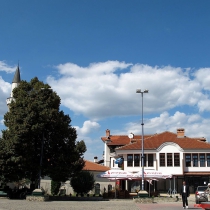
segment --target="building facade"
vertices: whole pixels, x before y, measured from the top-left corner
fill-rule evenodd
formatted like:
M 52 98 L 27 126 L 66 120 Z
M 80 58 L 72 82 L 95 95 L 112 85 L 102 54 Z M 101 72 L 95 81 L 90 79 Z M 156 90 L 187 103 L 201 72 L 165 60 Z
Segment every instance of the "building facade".
M 111 168 L 119 166 L 116 163 L 117 158 L 123 158 L 123 163 L 120 167 L 125 170 L 131 172 L 137 172 L 142 171 L 142 165 L 145 170 L 156 170 L 164 173 L 168 173 L 172 174 L 173 178 L 164 180 L 154 181 L 151 186 L 145 180 L 145 189 L 149 190 L 150 187 L 154 190 L 171 194 L 175 194 L 179 193 L 182 182 L 184 180 L 189 184 L 191 193 L 193 193 L 198 185 L 207 185 L 210 181 L 210 145 L 204 137 L 192 138 L 185 136 L 185 131 L 183 128 L 179 128 L 176 133 L 168 132 L 168 131 L 158 134 L 144 136 L 144 163 L 141 162 L 142 150 L 142 136 L 131 134 L 127 136 L 119 135 L 111 135 L 110 130 L 106 129 L 106 136 L 101 138 L 104 143 L 104 165 Z M 121 188 L 132 192 L 133 187 L 131 186 L 141 184 L 131 180 L 123 181 Z

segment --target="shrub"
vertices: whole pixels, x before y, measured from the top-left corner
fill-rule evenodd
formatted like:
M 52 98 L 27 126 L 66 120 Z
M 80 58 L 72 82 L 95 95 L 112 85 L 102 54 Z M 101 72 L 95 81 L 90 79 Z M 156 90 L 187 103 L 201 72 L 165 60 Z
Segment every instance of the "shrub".
M 81 171 L 79 174 L 71 179 L 70 183 L 75 192 L 79 194 L 86 194 L 91 190 L 94 188 L 94 182 L 95 182 L 93 174 L 88 171 Z
M 52 179 L 51 184 L 51 194 L 53 195 L 57 195 L 59 191 L 61 184 L 60 182 L 54 181 Z

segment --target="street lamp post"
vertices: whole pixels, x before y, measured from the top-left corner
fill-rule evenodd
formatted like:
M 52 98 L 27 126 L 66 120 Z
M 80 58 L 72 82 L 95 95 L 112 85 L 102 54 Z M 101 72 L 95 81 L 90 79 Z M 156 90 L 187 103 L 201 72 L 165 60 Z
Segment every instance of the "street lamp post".
M 42 166 L 43 156 L 44 142 L 44 131 L 43 129 L 42 135 L 41 146 L 40 159 L 40 163 L 39 176 L 38 185 L 38 189 L 41 189 L 41 181 L 42 171 L 41 170 Z M 51 90 L 52 92 L 52 88 L 41 88 L 41 90 Z
M 138 89 L 137 88 L 136 93 L 141 93 L 142 99 L 142 124 L 141 122 L 142 128 L 142 154 L 141 158 L 142 174 L 142 192 L 144 189 L 144 130 L 143 115 L 143 95 L 144 93 L 148 93 L 149 91 L 147 89 L 143 91 L 140 90 L 142 89 Z

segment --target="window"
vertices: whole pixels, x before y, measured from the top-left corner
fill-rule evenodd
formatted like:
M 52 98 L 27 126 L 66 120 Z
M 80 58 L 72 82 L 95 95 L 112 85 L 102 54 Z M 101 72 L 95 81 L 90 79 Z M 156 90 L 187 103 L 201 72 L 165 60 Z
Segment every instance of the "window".
M 191 167 L 191 154 L 185 154 L 185 159 L 186 167 Z
M 167 166 L 173 166 L 172 157 L 172 153 L 167 153 Z
M 207 155 L 207 167 L 210 167 L 210 153 L 205 154 Z
M 205 154 L 199 154 L 200 162 L 200 167 L 205 167 Z
M 153 154 L 148 154 L 148 165 L 149 167 L 153 167 Z
M 174 153 L 174 166 L 180 166 L 180 154 L 178 153 Z
M 138 154 L 134 154 L 134 166 L 140 166 L 140 155 Z
M 160 153 L 160 166 L 165 166 L 165 153 Z
M 198 167 L 198 154 L 192 154 L 193 166 L 194 167 Z
M 144 154 L 144 167 L 146 167 L 146 162 L 147 158 L 146 160 L 146 154 Z M 141 157 L 142 157 L 142 156 L 141 155 Z M 141 164 L 141 166 L 142 166 L 142 165 Z
M 127 166 L 133 166 L 133 155 L 132 154 L 128 154 L 127 157 Z

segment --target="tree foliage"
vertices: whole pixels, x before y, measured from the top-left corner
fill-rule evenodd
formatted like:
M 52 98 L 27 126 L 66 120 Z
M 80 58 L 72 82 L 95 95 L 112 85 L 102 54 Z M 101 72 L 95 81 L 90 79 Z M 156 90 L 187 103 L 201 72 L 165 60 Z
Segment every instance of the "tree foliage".
M 71 179 L 70 183 L 75 192 L 81 194 L 86 194 L 91 190 L 94 188 L 94 182 L 95 184 L 94 175 L 88 171 L 81 171 L 79 174 Z
M 14 99 L 10 105 L 10 110 L 5 114 L 4 119 L 5 125 L 8 129 L 2 131 L 2 137 L 0 140 L 0 177 L 4 177 L 4 181 L 17 181 L 24 178 L 36 181 L 41 167 L 41 176 L 48 175 L 55 181 L 65 181 L 74 176 L 83 168 L 84 164 L 83 156 L 86 149 L 85 141 L 76 141 L 77 137 L 76 129 L 71 126 L 71 120 L 69 116 L 64 114 L 64 112 L 59 110 L 61 101 L 59 96 L 50 87 L 50 86 L 40 81 L 36 77 L 29 82 L 22 81 L 18 87 L 13 90 L 13 95 Z M 42 155 L 42 161 L 39 160 Z
M 59 191 L 61 184 L 61 182 L 56 181 L 52 180 L 51 183 L 51 194 L 53 195 L 57 195 Z

